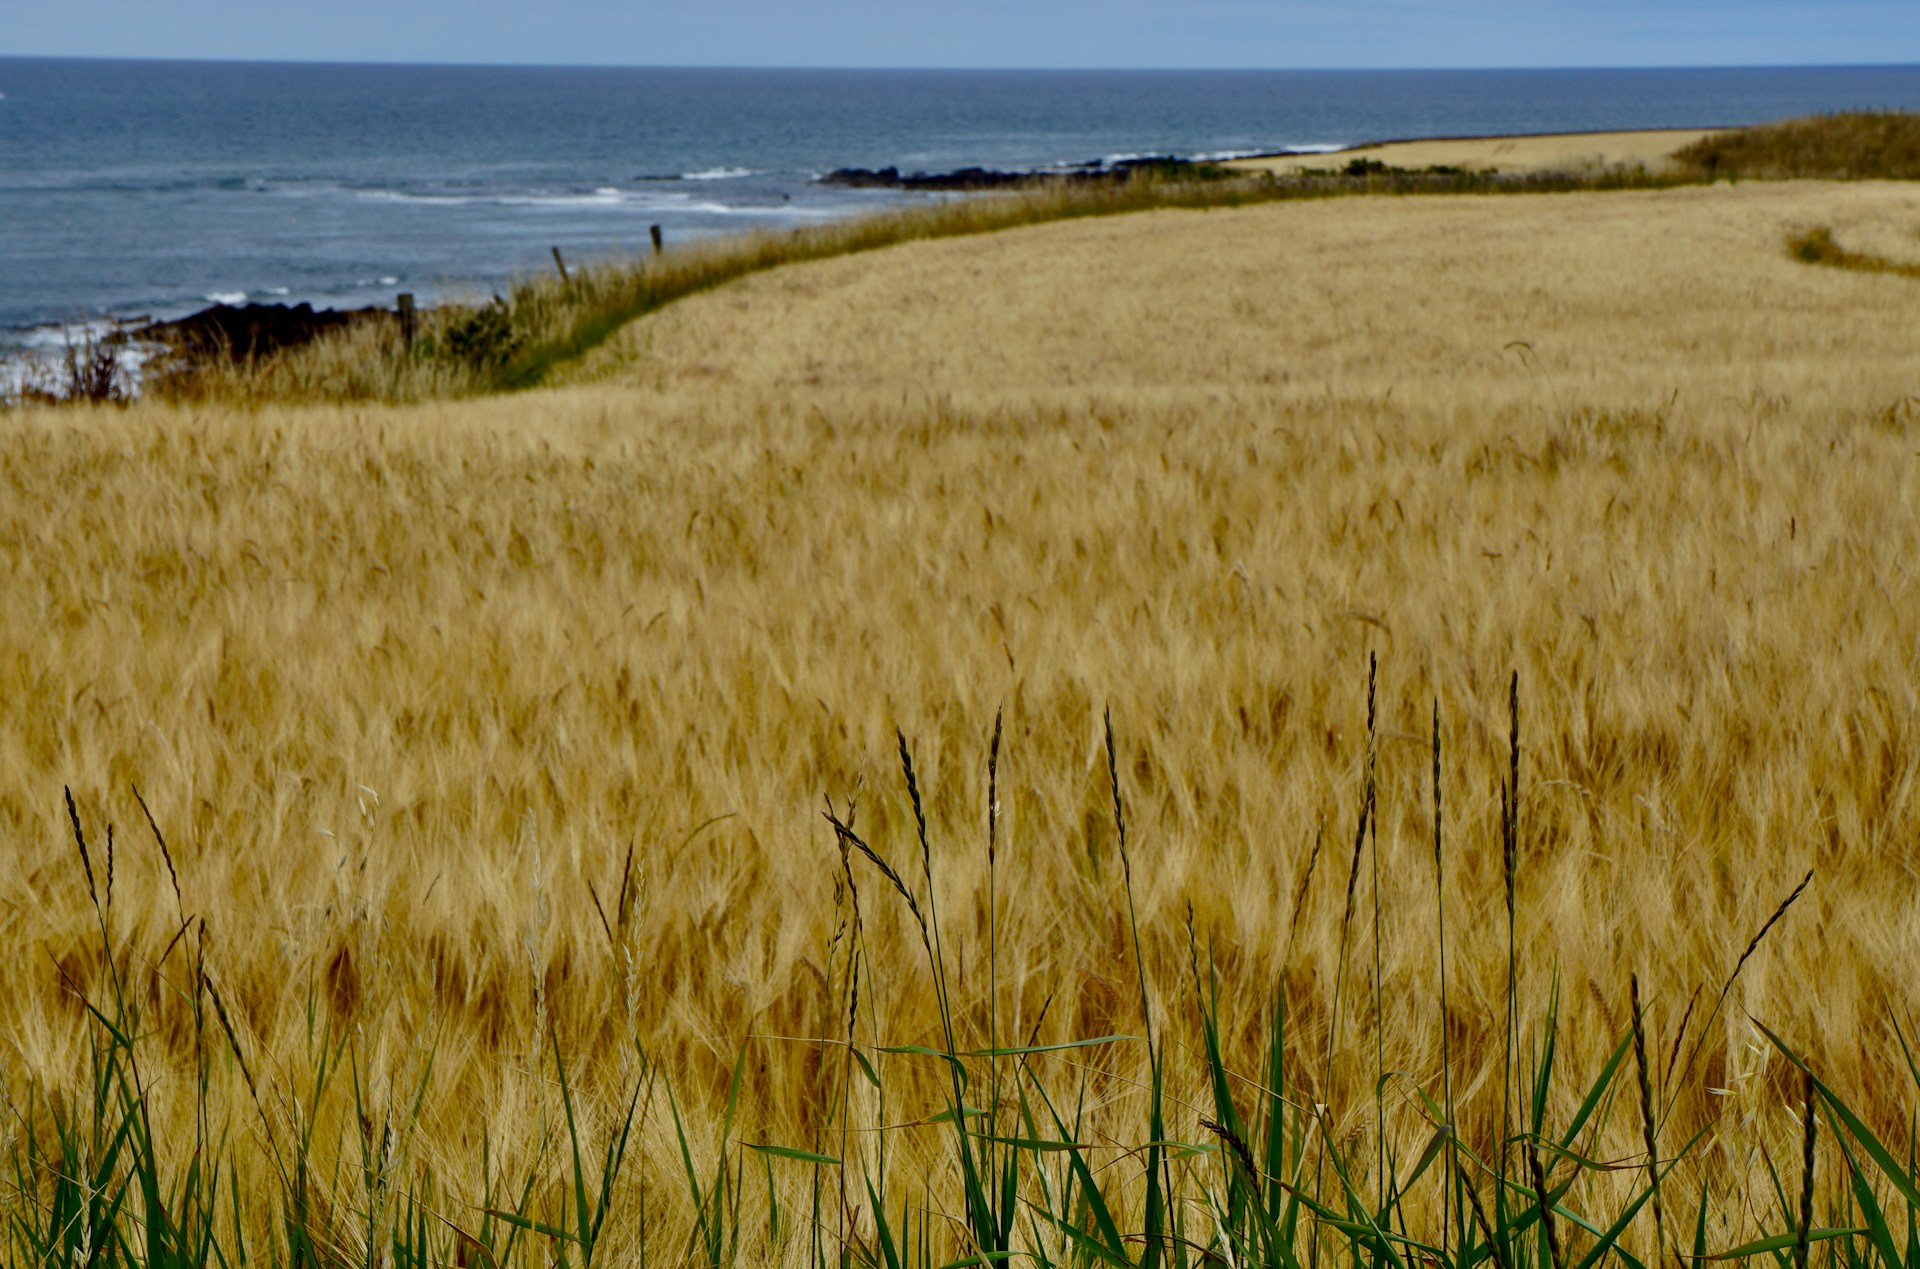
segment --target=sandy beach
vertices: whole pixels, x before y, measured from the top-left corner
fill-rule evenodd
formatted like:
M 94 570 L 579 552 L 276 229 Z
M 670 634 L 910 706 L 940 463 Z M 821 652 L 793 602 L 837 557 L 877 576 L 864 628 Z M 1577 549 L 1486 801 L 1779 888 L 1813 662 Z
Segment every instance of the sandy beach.
M 1582 171 L 1608 167 L 1642 165 L 1655 170 L 1677 151 L 1722 129 L 1664 129 L 1660 130 L 1424 139 L 1370 144 L 1335 152 L 1270 156 L 1233 161 L 1231 167 L 1291 174 L 1307 169 L 1339 167 L 1355 159 L 1370 159 L 1401 168 L 1447 166 L 1475 171 L 1496 170 L 1504 172 Z

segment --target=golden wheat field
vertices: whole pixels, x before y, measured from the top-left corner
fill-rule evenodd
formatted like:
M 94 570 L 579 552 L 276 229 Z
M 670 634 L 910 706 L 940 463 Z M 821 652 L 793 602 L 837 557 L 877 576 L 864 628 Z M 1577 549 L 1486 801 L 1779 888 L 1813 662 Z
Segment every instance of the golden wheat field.
M 1444 1033 L 1469 1141 L 1499 1130 L 1508 941 L 1500 831 L 1511 673 L 1521 713 L 1515 939 L 1525 1028 L 1537 1027 L 1557 976 L 1568 1104 L 1620 1040 L 1637 972 L 1660 1067 L 1693 1006 L 1668 1082 L 1674 1142 L 1714 1125 L 1677 1179 L 1711 1168 L 1742 1183 L 1796 1148 L 1792 1080 L 1751 1020 L 1785 1035 L 1875 1123 L 1903 1130 L 1913 1098 L 1891 1025 L 1917 1006 L 1920 676 L 1920 283 L 1798 263 L 1787 235 L 1828 224 L 1840 242 L 1914 241 L 1920 192 L 1897 185 L 1791 183 L 1551 196 L 1351 199 L 1073 221 L 778 269 L 684 301 L 626 329 L 552 391 L 410 408 L 21 410 L 0 414 L 0 803 L 9 974 L 0 1014 L 9 1104 L 84 1082 L 86 1015 L 109 974 L 61 789 L 72 786 L 120 967 L 156 1028 L 141 1059 L 160 1122 L 188 1134 L 196 1044 L 210 1050 L 245 1222 L 270 1223 L 276 1141 L 310 1130 L 331 1236 L 350 1243 L 389 1199 L 360 1163 L 381 1111 L 386 1177 L 433 1178 L 436 1209 L 458 1223 L 525 1167 L 567 1172 L 553 1045 L 596 1132 L 646 1065 L 664 1081 L 638 1131 L 615 1227 L 647 1217 L 676 1251 L 692 1226 L 674 1114 L 704 1174 L 742 1054 L 733 1137 L 876 1161 L 915 1194 L 951 1173 L 938 1065 L 878 1046 L 943 1044 L 919 930 L 890 884 L 822 818 L 829 800 L 937 911 L 962 1047 L 1143 1032 L 1101 720 L 1111 710 L 1145 972 L 1167 1057 L 1168 1135 L 1205 1141 L 1192 950 L 1217 965 L 1227 1065 L 1257 1074 L 1276 990 L 1287 999 L 1299 1098 L 1328 1107 L 1327 1131 L 1372 1160 L 1377 1069 L 1397 1158 L 1424 1139 L 1412 1083 L 1438 1088 Z M 1126 1044 L 1028 1057 L 1100 1145 L 1143 1140 L 1144 1058 Z M 755 1157 L 739 1201 L 806 1213 L 807 1167 Z M 1370 653 L 1379 659 L 1376 847 L 1358 856 Z M 1448 1015 L 1441 1019 L 1431 743 L 1438 701 Z M 848 957 L 863 937 L 855 1032 L 886 1093 L 847 1072 Z M 196 962 L 220 992 L 234 1041 L 186 1007 Z M 923 866 L 894 730 L 910 744 L 929 819 Z M 1813 880 L 1712 1007 L 1746 945 L 1810 868 Z M 990 888 L 988 748 L 1004 709 Z M 1593 1150 L 1624 1157 L 1640 1130 L 1623 1109 Z M 330 1091 L 307 1102 L 329 1033 L 345 1048 Z M 743 1263 L 800 1253 L 750 1235 Z M 178 890 L 132 791 L 136 785 L 166 841 Z

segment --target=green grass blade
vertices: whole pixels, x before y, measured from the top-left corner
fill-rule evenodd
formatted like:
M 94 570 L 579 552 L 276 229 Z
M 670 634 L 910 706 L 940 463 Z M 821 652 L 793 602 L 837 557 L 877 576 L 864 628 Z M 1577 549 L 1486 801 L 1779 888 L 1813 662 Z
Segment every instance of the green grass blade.
M 1738 1260 L 1792 1248 L 1800 1238 L 1797 1230 L 1786 1233 L 1764 1237 L 1719 1254 L 1695 1258 L 1710 1261 Z M 1810 1243 L 1867 1233 L 1864 1228 L 1823 1228 L 1810 1231 L 1808 1236 Z
M 1848 1164 L 1849 1182 L 1854 1201 L 1865 1224 L 1863 1232 L 1867 1234 L 1870 1243 L 1881 1258 L 1884 1269 L 1903 1269 L 1903 1261 L 1895 1249 L 1889 1227 L 1872 1188 L 1867 1182 L 1844 1135 L 1835 1131 L 1834 1135 Z
M 636 1083 L 617 1140 L 610 1141 L 602 1167 L 601 1185 L 592 1226 L 593 1245 L 597 1246 L 600 1231 L 609 1212 L 616 1180 L 623 1166 L 635 1115 L 638 1109 L 642 1087 L 641 1083 Z
M 1116 1224 L 1083 1156 L 1077 1151 L 1068 1152 L 1070 1174 L 1078 1183 L 1078 1193 L 1086 1211 L 1092 1216 L 1098 1235 L 1096 1242 L 1101 1246 L 1104 1258 L 1114 1263 L 1126 1264 L 1125 1246 Z M 1047 1218 L 1079 1244 L 1085 1232 L 1068 1222 L 1059 1221 L 1049 1214 Z M 1064 1137 L 1068 1135 L 1064 1125 L 1049 1105 L 1049 1111 L 1054 1114 L 1056 1129 Z M 1071 1210 L 1072 1199 L 1070 1194 L 1065 1205 Z
M 796 1148 L 769 1144 L 743 1142 L 744 1147 L 765 1156 L 785 1158 L 808 1163 L 836 1166 L 840 1165 L 841 1160 L 832 1156 Z
M 577 1235 L 560 1228 L 542 1223 L 514 1212 L 496 1208 L 482 1209 L 489 1215 L 513 1227 L 559 1240 L 578 1243 Z
M 1262 1164 L 1267 1178 L 1264 1200 L 1268 1214 L 1276 1219 L 1280 1216 L 1283 1192 L 1278 1181 L 1286 1175 L 1286 1136 L 1287 1106 L 1285 1098 L 1284 1047 L 1286 999 L 1283 981 L 1275 987 L 1273 1009 L 1268 1045 L 1266 1091 L 1266 1121 Z
M 1710 1207 L 1711 1177 L 1702 1179 L 1701 1196 L 1698 1206 L 1692 1258 L 1697 1261 L 1706 1259 L 1706 1229 Z
M 1559 1152 L 1566 1153 L 1613 1083 L 1619 1069 L 1630 1050 L 1633 1033 L 1629 1029 L 1623 1035 L 1585 1097 L 1570 1124 L 1561 1138 Z M 1551 1038 L 1550 1034 L 1548 1061 L 1551 1060 Z
M 1118 1269 L 1134 1269 L 1133 1262 L 1121 1251 L 1113 1251 L 1103 1240 L 1104 1234 L 1098 1236 L 1083 1229 L 1069 1221 L 1042 1211 L 1040 1216 L 1069 1238 L 1082 1254 Z
M 563 1107 L 571 1149 L 574 1181 L 573 1192 L 578 1244 L 582 1247 L 582 1264 L 591 1267 L 593 1222 L 589 1203 L 577 1120 L 556 1030 L 550 1026 L 550 1039 L 563 1100 Z
M 1152 1061 L 1149 1119 L 1149 1132 L 1153 1143 L 1148 1147 L 1146 1168 L 1147 1192 L 1144 1219 L 1145 1252 L 1141 1261 L 1142 1269 L 1156 1269 L 1164 1255 L 1167 1213 L 1166 1198 L 1162 1188 L 1162 1171 L 1164 1152 L 1162 1141 L 1164 1137 L 1162 1069 L 1156 1056 Z
M 1021 1056 L 1109 1045 L 1122 1042 L 1139 1041 L 1142 1037 L 1126 1034 L 1114 1034 L 1094 1038 L 1049 1044 L 982 1049 L 966 1051 L 958 1055 L 962 1057 L 983 1058 Z M 946 1058 L 946 1054 L 920 1046 L 902 1046 L 883 1050 L 894 1053 L 911 1053 Z
M 1544 1136 L 1545 1113 L 1557 1045 L 1557 1027 L 1560 1002 L 1560 987 L 1556 968 L 1552 977 L 1543 1031 L 1542 1046 L 1537 1062 L 1529 1106 L 1531 1132 L 1537 1137 Z
M 1881 1170 L 1887 1179 L 1909 1204 L 1920 1208 L 1920 1188 L 1916 1188 L 1912 1177 L 1868 1128 L 1832 1091 L 1813 1075 L 1809 1067 L 1772 1031 L 1763 1024 L 1754 1023 L 1791 1063 L 1811 1078 L 1815 1089 L 1829 1109 L 1832 1116 L 1840 1122 Z
M 1266 1205 L 1256 1200 L 1248 1204 L 1246 1208 L 1259 1232 L 1265 1252 L 1264 1261 L 1270 1265 L 1279 1265 L 1283 1269 L 1300 1269 L 1288 1235 L 1284 1235 Z M 1245 1161 L 1230 1147 L 1224 1147 L 1222 1151 L 1229 1169 L 1240 1177 L 1242 1184 L 1250 1194 L 1259 1194 L 1259 1179 L 1248 1174 Z
M 1032 1153 L 1056 1153 L 1080 1150 L 1088 1148 L 1084 1143 L 1029 1137 L 1009 1137 L 982 1135 L 977 1139 L 994 1144 Z
M 876 1232 L 882 1256 L 888 1269 L 902 1269 L 901 1263 L 885 1207 L 869 1180 L 866 1186 L 875 1223 Z

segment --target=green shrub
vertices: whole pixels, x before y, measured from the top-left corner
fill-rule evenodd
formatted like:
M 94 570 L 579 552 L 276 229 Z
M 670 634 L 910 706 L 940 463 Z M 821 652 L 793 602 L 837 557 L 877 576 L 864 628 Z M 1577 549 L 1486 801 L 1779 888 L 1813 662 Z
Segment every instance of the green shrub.
M 478 370 L 490 370 L 509 362 L 525 345 L 526 337 L 516 326 L 511 311 L 505 303 L 497 301 L 491 304 L 472 310 L 457 318 L 448 326 L 442 337 L 445 353 L 452 359 Z

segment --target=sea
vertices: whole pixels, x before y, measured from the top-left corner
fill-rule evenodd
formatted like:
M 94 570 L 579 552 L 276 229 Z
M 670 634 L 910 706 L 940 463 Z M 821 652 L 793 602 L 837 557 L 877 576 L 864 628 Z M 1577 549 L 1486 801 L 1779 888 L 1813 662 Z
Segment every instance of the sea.
M 647 250 L 651 225 L 668 241 L 846 217 L 930 195 L 824 186 L 817 178 L 838 167 L 936 171 L 972 166 L 1029 170 L 1146 155 L 1193 157 L 1327 150 L 1384 139 L 1743 124 L 1854 107 L 1920 109 L 1920 66 L 1790 68 L 1394 71 L 963 71 L 424 66 L 0 58 L 0 363 L 58 345 L 73 324 L 177 317 L 214 303 L 279 302 L 348 307 L 483 296 L 517 277 L 552 268 L 552 248 L 577 263 Z

